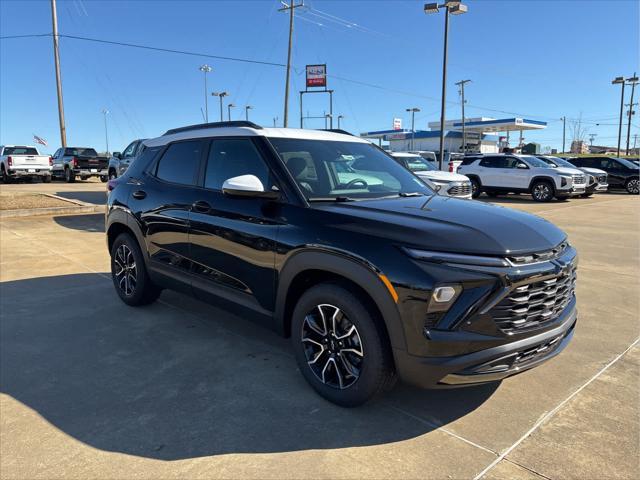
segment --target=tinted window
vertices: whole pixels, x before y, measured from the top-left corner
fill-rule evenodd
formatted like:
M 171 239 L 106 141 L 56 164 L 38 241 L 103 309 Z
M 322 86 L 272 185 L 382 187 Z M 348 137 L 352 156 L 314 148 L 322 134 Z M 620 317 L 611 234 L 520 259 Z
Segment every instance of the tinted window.
M 135 148 L 137 144 L 137 142 L 132 142 L 124 151 L 122 155 L 123 158 L 133 156 Z
M 65 156 L 98 156 L 96 150 L 92 148 L 73 147 L 69 148 L 65 148 Z
M 255 175 L 262 183 L 265 189 L 271 188 L 268 168 L 251 140 L 247 139 L 229 139 L 227 140 L 216 140 L 212 141 L 207 164 L 205 180 L 205 188 L 221 190 L 225 180 L 235 177 L 245 175 Z
M 484 167 L 491 168 L 501 168 L 504 163 L 503 161 L 503 157 L 497 157 L 491 156 L 489 157 L 485 157 L 481 160 L 480 165 Z
M 4 155 L 38 155 L 37 149 L 32 147 L 5 147 L 4 151 Z
M 184 184 L 193 184 L 198 167 L 201 153 L 201 141 L 188 141 L 186 142 L 174 143 L 169 146 L 158 163 L 157 172 L 157 177 L 163 180 L 175 183 Z
M 517 168 L 517 165 L 521 163 L 525 163 L 519 159 L 515 157 L 505 157 L 504 163 L 504 167 L 502 168 Z

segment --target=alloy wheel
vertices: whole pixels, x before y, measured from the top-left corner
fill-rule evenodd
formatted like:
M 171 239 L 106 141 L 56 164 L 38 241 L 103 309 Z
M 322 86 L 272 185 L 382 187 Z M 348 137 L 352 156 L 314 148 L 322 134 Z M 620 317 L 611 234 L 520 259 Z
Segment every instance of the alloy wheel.
M 135 259 L 131 250 L 127 245 L 123 244 L 117 248 L 114 258 L 115 269 L 114 273 L 120 290 L 128 297 L 134 294 L 137 283 L 137 271 Z
M 314 374 L 323 384 L 338 389 L 346 389 L 355 383 L 361 374 L 364 358 L 364 353 L 361 338 L 356 327 L 338 307 L 327 304 L 320 304 L 307 314 L 302 325 L 301 340 L 308 365 Z
M 640 181 L 637 179 L 631 179 L 627 184 L 627 191 L 632 194 L 638 194 L 640 191 Z
M 548 185 L 544 183 L 540 183 L 535 186 L 532 193 L 534 199 L 539 200 L 545 200 L 550 198 L 551 194 L 551 190 Z

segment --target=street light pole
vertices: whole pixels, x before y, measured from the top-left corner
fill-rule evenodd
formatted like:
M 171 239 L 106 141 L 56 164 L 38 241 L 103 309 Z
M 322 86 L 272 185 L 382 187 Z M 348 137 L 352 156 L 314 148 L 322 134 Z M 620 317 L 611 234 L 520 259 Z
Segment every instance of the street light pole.
M 205 108 L 205 123 L 208 123 L 208 97 L 207 78 L 207 74 L 212 71 L 212 67 L 206 64 L 204 64 L 199 67 L 200 71 L 204 73 L 204 86 Z
M 431 3 L 423 5 L 425 14 L 438 13 L 440 7 L 445 9 L 444 43 L 443 58 L 442 85 L 441 112 L 440 121 L 440 146 L 439 169 L 442 170 L 444 158 L 444 129 L 446 109 L 446 89 L 447 67 L 448 40 L 449 14 L 457 15 L 466 13 L 468 9 L 467 6 L 456 0 L 448 0 L 443 4 Z
M 303 1 L 299 4 L 294 4 L 294 0 L 291 0 L 291 4 L 281 3 L 285 6 L 278 11 L 284 11 L 289 10 L 290 17 L 289 20 L 289 29 L 288 52 L 286 70 L 285 95 L 284 102 L 284 127 L 288 127 L 288 104 L 289 90 L 290 74 L 291 60 L 293 36 L 294 18 L 294 12 L 296 8 L 304 6 Z
M 228 121 L 231 121 L 231 108 L 232 108 L 236 106 L 232 103 L 230 103 L 227 105 L 228 111 Z
M 563 125 L 563 134 L 562 153 L 566 152 L 565 151 L 566 137 L 566 116 L 564 116 L 562 117 Z
M 219 97 L 220 120 L 222 122 L 224 121 L 223 116 L 223 99 L 224 97 L 229 95 L 228 92 L 224 91 L 222 92 L 212 92 L 211 96 L 215 96 Z
M 637 76 L 635 71 L 633 77 L 626 79 L 631 85 L 631 96 L 629 105 L 628 122 L 627 130 L 626 149 L 626 155 L 629 155 L 629 150 L 630 134 L 631 124 L 633 112 L 634 102 L 633 103 L 635 87 L 639 80 Z
M 616 77 L 612 82 L 612 84 L 622 84 L 621 93 L 620 113 L 619 120 L 618 138 L 617 149 L 617 156 L 620 156 L 621 137 L 622 127 L 623 112 L 624 104 L 624 93 L 626 80 L 622 77 Z
M 411 129 L 412 133 L 410 145 L 410 150 L 414 150 L 415 128 L 415 114 L 416 112 L 420 112 L 420 109 L 416 107 L 411 107 L 413 108 L 407 108 L 406 110 L 407 112 L 411 112 Z
M 247 105 L 246 107 L 245 105 L 245 120 L 248 121 L 249 119 L 249 115 L 248 113 L 250 109 L 254 109 L 253 108 L 251 105 Z
M 107 116 L 110 112 L 106 109 L 102 109 L 102 112 L 104 119 L 105 134 L 106 150 L 107 155 L 109 152 L 108 130 L 107 125 Z
M 463 80 L 454 84 L 460 87 L 461 98 L 462 118 L 462 154 L 466 153 L 466 141 L 465 118 L 465 99 L 464 88 L 465 84 L 471 82 L 471 80 Z
M 67 146 L 66 137 L 66 131 L 62 90 L 60 65 L 59 52 L 59 41 L 58 34 L 57 15 L 56 0 L 51 0 L 52 19 L 54 56 L 55 69 L 57 93 L 58 110 L 61 141 L 61 145 L 63 148 Z
M 345 117 L 343 115 L 339 115 L 337 118 L 338 125 L 338 129 L 341 129 L 341 119 Z

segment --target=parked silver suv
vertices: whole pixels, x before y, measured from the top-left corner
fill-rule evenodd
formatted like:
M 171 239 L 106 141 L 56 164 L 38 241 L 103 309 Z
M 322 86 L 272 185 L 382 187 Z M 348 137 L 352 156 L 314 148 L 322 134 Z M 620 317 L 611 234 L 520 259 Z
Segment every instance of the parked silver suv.
M 145 139 L 137 139 L 128 145 L 123 152 L 114 152 L 112 156 L 109 160 L 108 170 L 109 174 L 109 179 L 114 179 L 122 175 L 128 168 L 132 160 L 140 154 L 144 149 L 143 143 Z

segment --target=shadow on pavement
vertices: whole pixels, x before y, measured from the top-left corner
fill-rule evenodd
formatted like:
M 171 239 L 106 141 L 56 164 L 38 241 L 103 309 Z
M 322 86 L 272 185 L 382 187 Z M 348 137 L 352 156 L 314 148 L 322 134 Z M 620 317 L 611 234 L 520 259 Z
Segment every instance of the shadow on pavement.
M 53 217 L 54 222 L 63 227 L 75 230 L 105 233 L 105 218 L 104 214 L 99 213 L 97 214 L 69 215 L 65 215 Z
M 106 205 L 106 186 L 104 191 L 72 191 L 56 192 L 56 195 L 67 199 L 76 200 L 96 205 Z
M 174 293 L 163 293 L 160 302 L 138 309 L 125 306 L 117 297 L 109 279 L 92 273 L 2 282 L 0 334 L 0 391 L 27 405 L 60 430 L 86 444 L 99 449 L 163 460 L 172 460 L 233 453 L 260 453 L 339 448 L 384 444 L 417 437 L 470 413 L 490 397 L 498 385 L 456 390 L 423 391 L 404 386 L 363 407 L 354 409 L 336 407 L 317 396 L 299 374 L 287 340 L 241 319 Z M 419 400 L 423 422 L 396 411 Z

